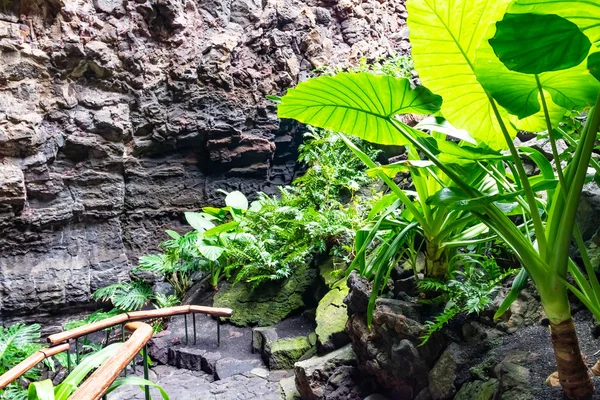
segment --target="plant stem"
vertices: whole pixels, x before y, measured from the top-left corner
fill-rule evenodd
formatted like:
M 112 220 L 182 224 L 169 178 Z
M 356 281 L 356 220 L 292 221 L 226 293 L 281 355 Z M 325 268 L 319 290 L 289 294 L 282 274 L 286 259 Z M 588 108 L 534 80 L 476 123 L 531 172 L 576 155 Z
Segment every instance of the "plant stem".
M 529 205 L 531 215 L 538 244 L 538 249 L 539 253 L 543 258 L 546 253 L 547 245 L 545 231 L 537 205 L 534 193 L 531 187 L 530 183 L 519 154 L 510 136 L 494 99 L 490 96 L 488 96 L 491 105 L 511 154 L 514 163 L 517 169 L 518 174 L 524 190 L 526 199 Z
M 556 140 L 550 117 L 545 98 L 545 95 L 538 75 L 536 73 L 535 77 L 541 99 L 542 107 L 544 114 L 547 129 L 551 146 L 552 152 L 559 181 L 563 194 L 566 198 L 566 190 L 565 181 L 562 169 L 556 144 Z

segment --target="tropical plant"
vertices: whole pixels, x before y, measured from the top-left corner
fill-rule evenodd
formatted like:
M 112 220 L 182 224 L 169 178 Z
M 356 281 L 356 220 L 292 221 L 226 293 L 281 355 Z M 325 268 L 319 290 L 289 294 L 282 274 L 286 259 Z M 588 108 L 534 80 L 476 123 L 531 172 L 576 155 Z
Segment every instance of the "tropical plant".
M 117 283 L 97 290 L 93 295 L 93 299 L 97 301 L 111 302 L 115 308 L 124 311 L 132 311 L 139 310 L 150 302 L 153 296 L 152 287 L 138 278 L 130 281 Z
M 341 136 L 335 132 L 313 128 L 309 126 L 304 136 L 304 141 L 299 147 L 298 161 L 304 163 L 308 168 L 304 174 L 293 182 L 293 193 L 298 197 L 297 207 L 327 208 L 344 201 L 344 198 L 354 199 L 355 194 L 373 183 L 373 179 L 367 174 L 365 165 L 353 152 L 349 150 Z M 351 138 L 354 145 L 362 150 L 370 160 L 374 160 L 380 152 L 368 144 L 356 138 Z
M 569 267 L 569 247 L 573 238 L 578 245 L 581 240 L 575 225 L 575 214 L 600 123 L 600 107 L 596 107 L 600 84 L 594 77 L 599 60 L 597 52 L 588 58 L 592 45 L 600 40 L 599 5 L 595 3 L 560 0 L 545 2 L 526 0 L 488 2 L 481 0 L 409 0 L 407 4 L 415 65 L 422 83 L 441 95 L 443 99 L 422 87 L 412 90 L 407 80 L 358 74 L 343 74 L 310 80 L 289 91 L 279 106 L 279 116 L 354 135 L 369 141 L 385 144 L 410 144 L 454 182 L 456 190 L 442 189 L 443 199 L 454 207 L 466 208 L 510 246 L 535 284 L 551 326 L 552 338 L 561 383 L 567 397 L 574 399 L 588 398 L 594 390 L 580 352 L 568 301 L 566 280 Z M 547 130 L 550 135 L 554 158 L 559 159 L 555 143 L 554 128 L 566 110 L 587 110 L 588 114 L 574 157 L 565 169 L 556 163 L 558 181 L 532 180 L 528 177 L 513 139 L 516 129 Z M 532 226 L 517 227 L 505 213 L 505 207 L 497 204 L 498 197 L 486 197 L 466 179 L 482 168 L 478 161 L 491 159 L 477 152 L 485 146 L 488 150 L 509 150 L 512 178 L 520 190 L 506 194 L 531 218 Z M 394 116 L 405 113 L 430 114 L 439 111 L 455 128 L 467 130 L 480 146 L 472 150 L 465 145 L 439 141 L 403 124 Z M 588 273 L 589 283 L 573 266 L 571 270 L 579 285 L 574 291 L 585 304 L 592 308 L 597 300 L 595 275 Z M 443 156 L 449 152 L 446 147 L 462 151 L 465 155 L 462 162 L 468 169 L 444 161 Z M 546 226 L 543 221 L 543 207 L 535 196 L 542 185 L 548 196 Z
M 40 341 L 40 325 L 36 324 L 28 325 L 19 323 L 6 327 L 0 326 L 0 376 L 32 354 L 42 348 Z M 0 397 L 15 400 L 26 398 L 26 393 L 19 383 L 13 383 L 4 390 L 0 391 Z M 28 371 L 23 377 L 27 379 L 39 379 L 40 375 L 40 371 L 37 367 Z
M 28 400 L 67 400 L 76 390 L 79 385 L 90 373 L 93 370 L 105 362 L 112 356 L 117 353 L 122 345 L 122 343 L 114 343 L 102 349 L 81 361 L 63 381 L 55 387 L 50 379 L 31 383 L 28 389 Z M 151 386 L 157 388 L 164 400 L 169 400 L 167 393 L 157 384 L 148 380 L 136 377 L 129 377 L 116 379 L 107 391 L 109 393 L 118 388 L 125 385 L 147 386 Z
M 454 255 L 453 263 L 459 263 L 462 267 L 453 269 L 448 280 L 425 278 L 418 282 L 418 287 L 424 291 L 433 292 L 438 295 L 434 298 L 421 301 L 428 304 L 444 304 L 444 310 L 431 321 L 425 323 L 427 331 L 422 338 L 424 344 L 430 339 L 431 335 L 440 329 L 459 314 L 479 314 L 492 303 L 503 281 L 518 271 L 513 269 L 502 271 L 494 258 L 476 252 L 469 254 L 461 253 Z

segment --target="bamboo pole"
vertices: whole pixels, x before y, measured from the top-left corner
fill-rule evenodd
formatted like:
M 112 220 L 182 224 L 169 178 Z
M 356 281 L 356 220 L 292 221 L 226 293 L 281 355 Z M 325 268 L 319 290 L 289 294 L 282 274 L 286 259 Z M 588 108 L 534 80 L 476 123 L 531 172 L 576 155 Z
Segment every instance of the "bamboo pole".
M 5 373 L 0 376 L 0 390 L 3 389 L 11 383 L 19 378 L 29 370 L 34 367 L 45 359 L 54 355 L 69 350 L 70 345 L 67 343 L 61 345 L 39 350 Z
M 112 356 L 89 377 L 74 393 L 69 400 L 97 400 L 101 398 L 111 385 L 117 378 L 121 372 L 134 358 L 140 351 L 152 336 L 153 330 L 150 325 L 142 322 L 131 322 L 126 325 L 126 329 L 133 331 L 132 335 L 119 349 L 118 353 Z
M 127 321 L 128 319 L 127 314 L 120 314 L 103 320 L 66 331 L 51 335 L 47 339 L 49 343 L 56 344 L 102 330 Z

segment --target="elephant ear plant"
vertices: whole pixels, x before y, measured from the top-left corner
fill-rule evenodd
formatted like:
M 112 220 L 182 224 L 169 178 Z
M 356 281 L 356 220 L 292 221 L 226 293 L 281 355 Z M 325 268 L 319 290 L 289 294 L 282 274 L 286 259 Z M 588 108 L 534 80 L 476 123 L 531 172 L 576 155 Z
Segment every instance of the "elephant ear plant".
M 551 334 L 561 384 L 568 399 L 583 399 L 591 396 L 594 388 L 581 355 L 567 295 L 569 265 L 579 287 L 573 290 L 595 314 L 599 304 L 596 277 L 588 273 L 589 283 L 570 260 L 568 250 L 573 239 L 580 244 L 580 235 L 574 221 L 581 193 L 600 124 L 598 65 L 598 45 L 600 41 L 600 6 L 595 2 L 568 1 L 500 0 L 408 0 L 409 25 L 415 66 L 424 87 L 411 88 L 408 80 L 364 74 L 342 74 L 309 80 L 288 91 L 278 108 L 279 116 L 357 136 L 365 140 L 381 144 L 410 145 L 448 177 L 457 186 L 451 190 L 444 189 L 434 196 L 461 206 L 468 204 L 470 212 L 493 231 L 512 249 L 537 288 L 546 314 L 550 320 Z M 563 169 L 557 162 L 555 179 L 540 182 L 539 177 L 527 177 L 521 158 L 529 155 L 514 146 L 513 139 L 518 129 L 548 130 L 555 159 L 559 160 L 553 130 L 567 111 L 587 112 L 587 119 L 573 157 Z M 482 164 L 486 157 L 477 158 L 478 149 L 497 151 L 509 156 L 504 165 L 510 169 L 515 190 L 510 194 L 532 223 L 517 227 L 508 217 L 505 209 L 494 196 L 487 197 L 465 178 L 465 169 L 490 171 Z M 409 127 L 395 117 L 404 113 L 432 114 L 438 111 L 456 128 L 468 131 L 478 144 L 477 148 L 442 141 Z M 445 153 L 458 149 L 469 155 L 461 167 L 444 161 Z M 541 184 L 548 196 L 547 210 L 535 195 Z

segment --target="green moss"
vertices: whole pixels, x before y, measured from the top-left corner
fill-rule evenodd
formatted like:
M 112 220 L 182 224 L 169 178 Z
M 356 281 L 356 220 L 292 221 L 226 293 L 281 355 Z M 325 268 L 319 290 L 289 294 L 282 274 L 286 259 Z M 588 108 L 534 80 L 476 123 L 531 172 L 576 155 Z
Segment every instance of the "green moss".
M 297 309 L 304 307 L 303 295 L 316 276 L 316 271 L 306 264 L 298 268 L 291 277 L 283 281 L 265 282 L 252 291 L 247 283 L 241 282 L 234 285 L 225 283 L 216 294 L 214 300 L 214 307 L 224 307 L 233 309 L 231 320 L 234 325 L 243 326 L 254 324 L 261 326 L 267 326 L 275 324 Z
M 349 290 L 345 282 L 343 280 L 324 296 L 319 303 L 316 313 L 316 333 L 318 340 L 324 348 L 331 350 L 335 347 L 335 340 L 336 336 L 342 334 L 345 330 L 346 323 L 348 319 L 347 310 L 346 306 L 343 301 L 348 294 Z
M 301 359 L 304 354 L 310 350 L 312 346 L 308 338 L 304 336 L 305 337 L 300 337 L 280 339 L 271 344 L 269 365 L 271 369 L 292 369 L 295 362 Z
M 343 260 L 333 256 L 326 259 L 319 267 L 319 272 L 321 277 L 327 288 L 331 289 L 345 277 L 344 273 L 346 265 Z
M 460 390 L 455 397 L 455 400 L 491 400 L 497 390 L 499 385 L 497 379 L 492 379 L 486 382 L 482 381 L 476 381 L 463 385 Z

